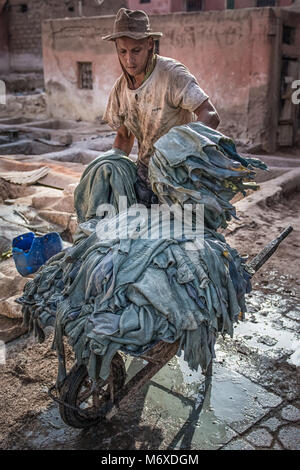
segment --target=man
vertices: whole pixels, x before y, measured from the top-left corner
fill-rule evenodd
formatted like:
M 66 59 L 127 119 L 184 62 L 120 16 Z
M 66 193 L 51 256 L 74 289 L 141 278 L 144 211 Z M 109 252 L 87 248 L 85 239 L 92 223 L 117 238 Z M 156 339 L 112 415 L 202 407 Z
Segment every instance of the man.
M 195 119 L 212 128 L 216 129 L 220 121 L 219 117 L 207 94 L 200 87 L 195 78 L 186 67 L 173 59 L 160 56 L 154 53 L 154 39 L 163 35 L 159 32 L 153 32 L 150 28 L 149 17 L 142 11 L 133 11 L 121 7 L 116 16 L 113 34 L 101 38 L 110 41 L 115 41 L 116 49 L 123 73 L 116 82 L 111 92 L 103 119 L 114 129 L 118 131 L 113 147 L 121 150 L 130 155 L 134 142 L 135 137 L 138 141 L 137 182 L 135 186 L 138 200 L 148 206 L 152 203 L 156 203 L 157 199 L 152 192 L 148 177 L 148 164 L 154 149 L 153 145 L 160 137 L 168 132 L 172 127 L 189 123 Z

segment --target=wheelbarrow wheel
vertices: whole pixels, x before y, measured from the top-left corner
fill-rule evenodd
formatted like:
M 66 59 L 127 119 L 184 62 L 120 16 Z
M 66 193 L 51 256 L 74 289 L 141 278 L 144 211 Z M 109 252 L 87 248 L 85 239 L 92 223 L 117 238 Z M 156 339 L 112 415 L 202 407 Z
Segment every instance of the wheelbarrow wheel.
M 87 370 L 85 365 L 75 366 L 72 368 L 60 391 L 60 402 L 59 409 L 61 417 L 66 424 L 75 428 L 83 428 L 90 427 L 99 423 L 104 416 L 99 415 L 101 408 L 111 400 L 113 401 L 114 395 L 124 386 L 126 377 L 126 371 L 122 357 L 117 352 L 112 360 L 110 375 L 106 381 L 100 379 L 93 387 L 93 382 L 88 376 Z

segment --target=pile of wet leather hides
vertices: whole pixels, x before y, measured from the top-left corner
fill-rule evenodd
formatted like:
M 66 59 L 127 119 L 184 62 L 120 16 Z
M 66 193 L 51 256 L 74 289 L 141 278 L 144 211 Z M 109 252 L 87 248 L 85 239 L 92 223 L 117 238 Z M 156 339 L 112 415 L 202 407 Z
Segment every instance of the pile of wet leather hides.
M 214 355 L 214 344 L 219 333 L 233 335 L 233 325 L 245 312 L 245 294 L 251 290 L 249 276 L 244 268 L 244 260 L 236 250 L 230 247 L 218 229 L 225 228 L 232 217 L 236 217 L 235 210 L 230 201 L 238 192 L 245 194 L 247 188 L 255 188 L 255 168 L 268 169 L 260 160 L 242 158 L 237 152 L 234 142 L 228 137 L 197 122 L 173 128 L 155 143 L 155 150 L 149 165 L 149 179 L 160 204 L 166 206 L 176 205 L 180 212 L 185 206 L 192 208 L 191 227 L 195 222 L 195 209 L 200 203 L 204 209 L 204 233 L 202 239 L 185 234 L 154 238 L 143 236 L 149 220 L 149 208 L 140 212 L 139 222 L 126 237 L 128 208 L 137 203 L 134 187 L 136 179 L 136 164 L 120 150 L 114 149 L 102 154 L 87 166 L 75 191 L 74 200 L 79 224 L 74 244 L 50 259 L 25 286 L 22 297 L 18 300 L 22 305 L 24 323 L 43 341 L 45 328 L 50 325 L 55 328 L 53 347 L 60 354 L 64 336 L 75 351 L 77 364 L 86 364 L 90 378 L 108 378 L 112 357 L 119 350 L 136 355 L 142 354 L 160 340 L 170 343 L 180 340 L 178 353 L 184 352 L 184 358 L 191 369 L 198 370 L 199 364 L 204 373 Z M 98 208 L 105 203 L 116 211 L 99 212 Z M 120 205 L 121 198 L 127 201 L 127 206 Z

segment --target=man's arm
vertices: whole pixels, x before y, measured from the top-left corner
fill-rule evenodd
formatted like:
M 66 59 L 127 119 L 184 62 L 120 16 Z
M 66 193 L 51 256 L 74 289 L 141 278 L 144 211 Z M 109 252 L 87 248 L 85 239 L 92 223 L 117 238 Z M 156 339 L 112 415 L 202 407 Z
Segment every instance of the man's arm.
M 122 125 L 117 131 L 117 135 L 114 142 L 113 147 L 113 148 L 117 148 L 123 151 L 128 155 L 129 155 L 132 149 L 134 142 L 134 135 L 129 131 L 128 130 L 125 125 Z
M 197 116 L 197 121 L 199 121 L 211 128 L 216 129 L 220 123 L 220 119 L 218 114 L 215 108 L 212 104 L 208 98 L 207 100 L 202 103 L 194 112 Z

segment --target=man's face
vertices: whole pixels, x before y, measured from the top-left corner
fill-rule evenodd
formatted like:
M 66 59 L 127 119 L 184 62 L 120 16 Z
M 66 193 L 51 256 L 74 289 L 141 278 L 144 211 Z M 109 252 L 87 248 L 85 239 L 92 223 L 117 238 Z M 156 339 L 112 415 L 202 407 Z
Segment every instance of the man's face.
M 116 38 L 116 43 L 118 56 L 121 63 L 130 76 L 137 76 L 145 72 L 147 62 L 149 53 L 153 46 L 153 40 L 151 37 L 146 39 L 138 40 L 133 39 L 126 37 Z

